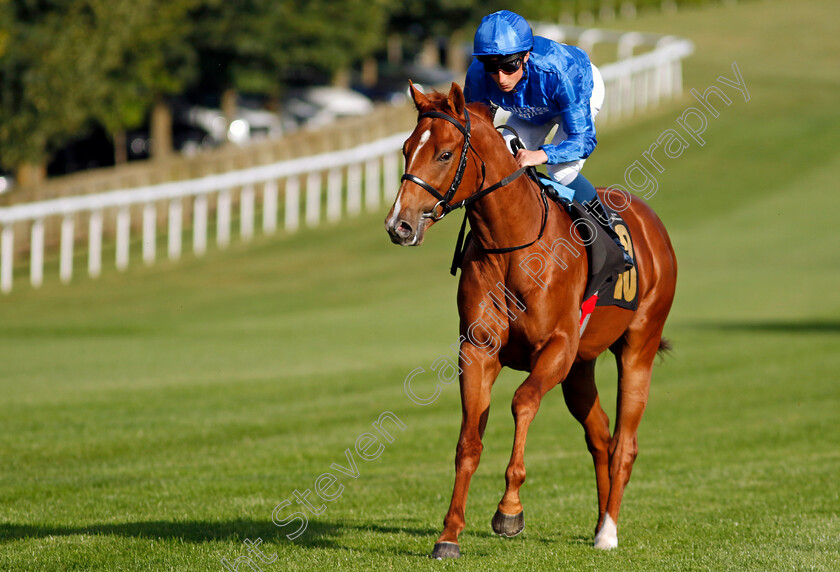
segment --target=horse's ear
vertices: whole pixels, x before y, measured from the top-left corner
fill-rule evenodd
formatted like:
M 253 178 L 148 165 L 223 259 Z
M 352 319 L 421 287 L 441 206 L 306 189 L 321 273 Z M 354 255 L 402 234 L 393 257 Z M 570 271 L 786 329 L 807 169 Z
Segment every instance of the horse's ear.
M 448 98 L 450 106 L 456 114 L 459 116 L 463 115 L 464 110 L 466 106 L 465 98 L 463 92 L 458 84 L 452 81 L 451 89 Z
M 427 108 L 431 106 L 431 103 L 424 93 L 415 86 L 411 80 L 409 80 L 409 91 L 413 100 L 418 111 L 422 111 Z

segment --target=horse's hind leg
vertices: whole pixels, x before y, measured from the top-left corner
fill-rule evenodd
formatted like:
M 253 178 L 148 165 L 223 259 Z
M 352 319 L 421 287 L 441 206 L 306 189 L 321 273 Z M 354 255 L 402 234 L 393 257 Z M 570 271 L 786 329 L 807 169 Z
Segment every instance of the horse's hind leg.
M 609 459 L 610 435 L 609 420 L 600 403 L 594 378 L 595 360 L 576 362 L 562 385 L 563 393 L 568 409 L 584 428 L 586 444 L 592 456 L 595 469 L 599 511 L 596 532 L 601 526 L 603 522 L 610 490 Z
M 618 369 L 618 404 L 615 431 L 610 444 L 610 462 L 609 466 L 610 488 L 605 515 L 595 538 L 595 547 L 601 549 L 610 549 L 617 547 L 617 521 L 624 491 L 631 475 L 633 464 L 638 453 L 637 431 L 648 400 L 650 381 L 653 363 L 659 345 L 660 335 L 652 335 L 648 332 L 634 332 L 630 330 L 624 338 L 624 343 L 618 342 L 614 347 Z

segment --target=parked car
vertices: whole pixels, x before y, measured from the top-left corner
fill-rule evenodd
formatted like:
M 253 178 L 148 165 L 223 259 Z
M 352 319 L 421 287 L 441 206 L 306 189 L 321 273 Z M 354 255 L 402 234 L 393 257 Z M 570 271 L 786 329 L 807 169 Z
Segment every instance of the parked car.
M 193 104 L 181 104 L 174 107 L 174 114 L 178 120 L 191 127 L 203 129 L 217 145 L 227 142 L 243 145 L 254 140 L 280 137 L 283 133 L 283 124 L 279 115 L 269 109 L 270 100 L 260 95 L 238 94 L 234 116 L 229 124 L 222 109 L 220 98 L 217 94 L 206 94 L 193 99 Z
M 280 117 L 275 113 L 256 107 L 248 107 L 252 102 L 240 102 L 234 119 L 229 126 L 222 110 L 212 106 L 194 105 L 182 100 L 172 103 L 172 149 L 190 157 L 203 150 L 213 148 L 227 142 L 243 145 L 255 140 L 280 136 L 283 131 Z M 129 159 L 141 159 L 150 157 L 154 143 L 147 127 L 128 133 Z
M 90 131 L 68 142 L 53 154 L 47 165 L 47 176 L 59 176 L 89 169 L 111 166 L 115 164 L 114 146 L 112 141 L 103 128 L 95 127 Z
M 10 172 L 0 169 L 0 194 L 2 194 L 10 191 L 14 188 L 15 184 L 14 178 Z
M 185 124 L 179 121 L 173 121 L 172 132 L 172 141 L 173 149 L 188 156 L 192 156 L 204 149 L 209 149 L 217 146 L 218 144 L 207 131 L 202 128 Z M 133 160 L 148 159 L 152 154 L 154 142 L 151 137 L 148 126 L 127 133 L 128 159 Z
M 312 86 L 290 91 L 283 104 L 284 115 L 289 127 L 294 128 L 313 128 L 322 126 L 330 123 L 341 117 L 366 115 L 372 111 L 374 106 L 370 98 L 353 90 L 330 86 Z
M 217 144 L 227 141 L 240 145 L 246 144 L 250 141 L 267 138 L 275 138 L 281 136 L 283 132 L 282 123 L 278 115 L 267 110 L 252 109 L 237 107 L 235 118 L 229 124 L 221 109 L 196 106 L 188 110 L 185 119 L 188 125 L 201 128 L 209 134 Z
M 438 66 L 424 66 L 416 63 L 398 64 L 380 63 L 378 70 L 377 84 L 370 86 L 364 86 L 358 78 L 353 84 L 353 88 L 369 97 L 373 100 L 396 104 L 405 101 L 408 96 L 409 79 L 422 90 L 442 86 L 448 87 L 451 82 L 456 80 L 456 75 L 448 69 Z

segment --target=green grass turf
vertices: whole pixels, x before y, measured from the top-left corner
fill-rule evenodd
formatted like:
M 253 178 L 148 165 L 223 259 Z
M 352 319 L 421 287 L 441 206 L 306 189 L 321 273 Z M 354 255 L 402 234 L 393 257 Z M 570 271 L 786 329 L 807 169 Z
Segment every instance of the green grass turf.
M 505 371 L 497 383 L 481 466 L 472 481 L 461 561 L 433 562 L 427 559 L 448 505 L 460 414 L 457 387 L 445 386 L 438 402 L 422 407 L 406 399 L 402 383 L 409 372 L 448 352 L 457 332 L 453 280 L 446 273 L 457 223 L 448 220 L 435 228 L 419 250 L 390 246 L 380 224 L 384 212 L 286 238 L 263 239 L 175 264 L 166 262 L 60 286 L 52 273 L 39 291 L 18 283 L 13 294 L 0 301 L 0 570 L 223 570 L 220 561 L 245 555 L 244 539 L 262 539 L 264 552 L 279 557 L 261 570 L 397 569 L 750 570 L 836 570 L 840 565 L 840 448 L 840 274 L 835 213 L 840 209 L 840 115 L 835 111 L 840 37 L 830 28 L 840 15 L 836 1 L 753 2 L 668 15 L 651 15 L 621 26 L 693 38 L 698 52 L 685 64 L 686 85 L 703 91 L 736 60 L 752 95 L 749 102 L 736 100 L 708 124 L 705 147 L 693 146 L 658 175 L 660 189 L 652 201 L 671 231 L 680 263 L 679 293 L 666 331 L 677 350 L 655 370 L 650 402 L 640 430 L 640 453 L 619 519 L 619 549 L 605 554 L 590 548 L 596 516 L 594 481 L 581 430 L 566 411 L 559 391 L 548 394 L 528 437 L 525 532 L 517 539 L 496 539 L 488 524 L 502 492 L 512 433 L 509 400 L 522 375 Z M 331 468 L 384 411 L 393 411 L 407 426 L 375 461 L 357 459 L 358 479 L 342 476 L 343 493 L 292 542 L 270 521 L 273 508 Z M 620 182 L 625 170 L 693 100 L 686 98 L 652 114 L 606 131 L 586 171 L 596 182 Z M 606 358 L 597 366 L 602 398 L 614 418 L 614 365 Z M 422 375 L 417 392 L 430 387 Z

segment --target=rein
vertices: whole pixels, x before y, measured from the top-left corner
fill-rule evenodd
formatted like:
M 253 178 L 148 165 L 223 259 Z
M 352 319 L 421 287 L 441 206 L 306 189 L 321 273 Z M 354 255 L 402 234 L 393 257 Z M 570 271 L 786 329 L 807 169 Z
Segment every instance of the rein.
M 419 120 L 426 117 L 443 119 L 454 125 L 465 136 L 458 167 L 454 178 L 448 190 L 443 195 L 431 185 L 415 175 L 407 173 L 402 176 L 402 180 L 413 182 L 428 192 L 439 201 L 429 211 L 422 213 L 421 218 L 430 218 L 435 221 L 440 220 L 450 212 L 468 206 L 494 191 L 506 186 L 518 178 L 530 168 L 522 167 L 496 183 L 471 195 L 465 199 L 456 203 L 450 203 L 460 186 L 466 168 L 468 152 L 471 148 L 481 161 L 482 183 L 478 186 L 484 185 L 486 174 L 486 164 L 471 143 L 471 126 L 468 110 L 464 108 L 465 126 L 450 115 L 435 111 L 430 111 L 420 114 Z M 509 247 L 488 249 L 479 246 L 484 252 L 495 254 L 506 253 L 529 247 L 541 239 L 546 227 L 549 208 L 545 192 L 540 189 L 540 194 L 543 205 L 543 216 L 538 236 L 533 240 L 525 244 Z M 466 212 L 459 233 L 451 271 L 453 275 L 463 256 L 464 233 L 467 219 Z M 441 208 L 438 216 L 438 207 Z

